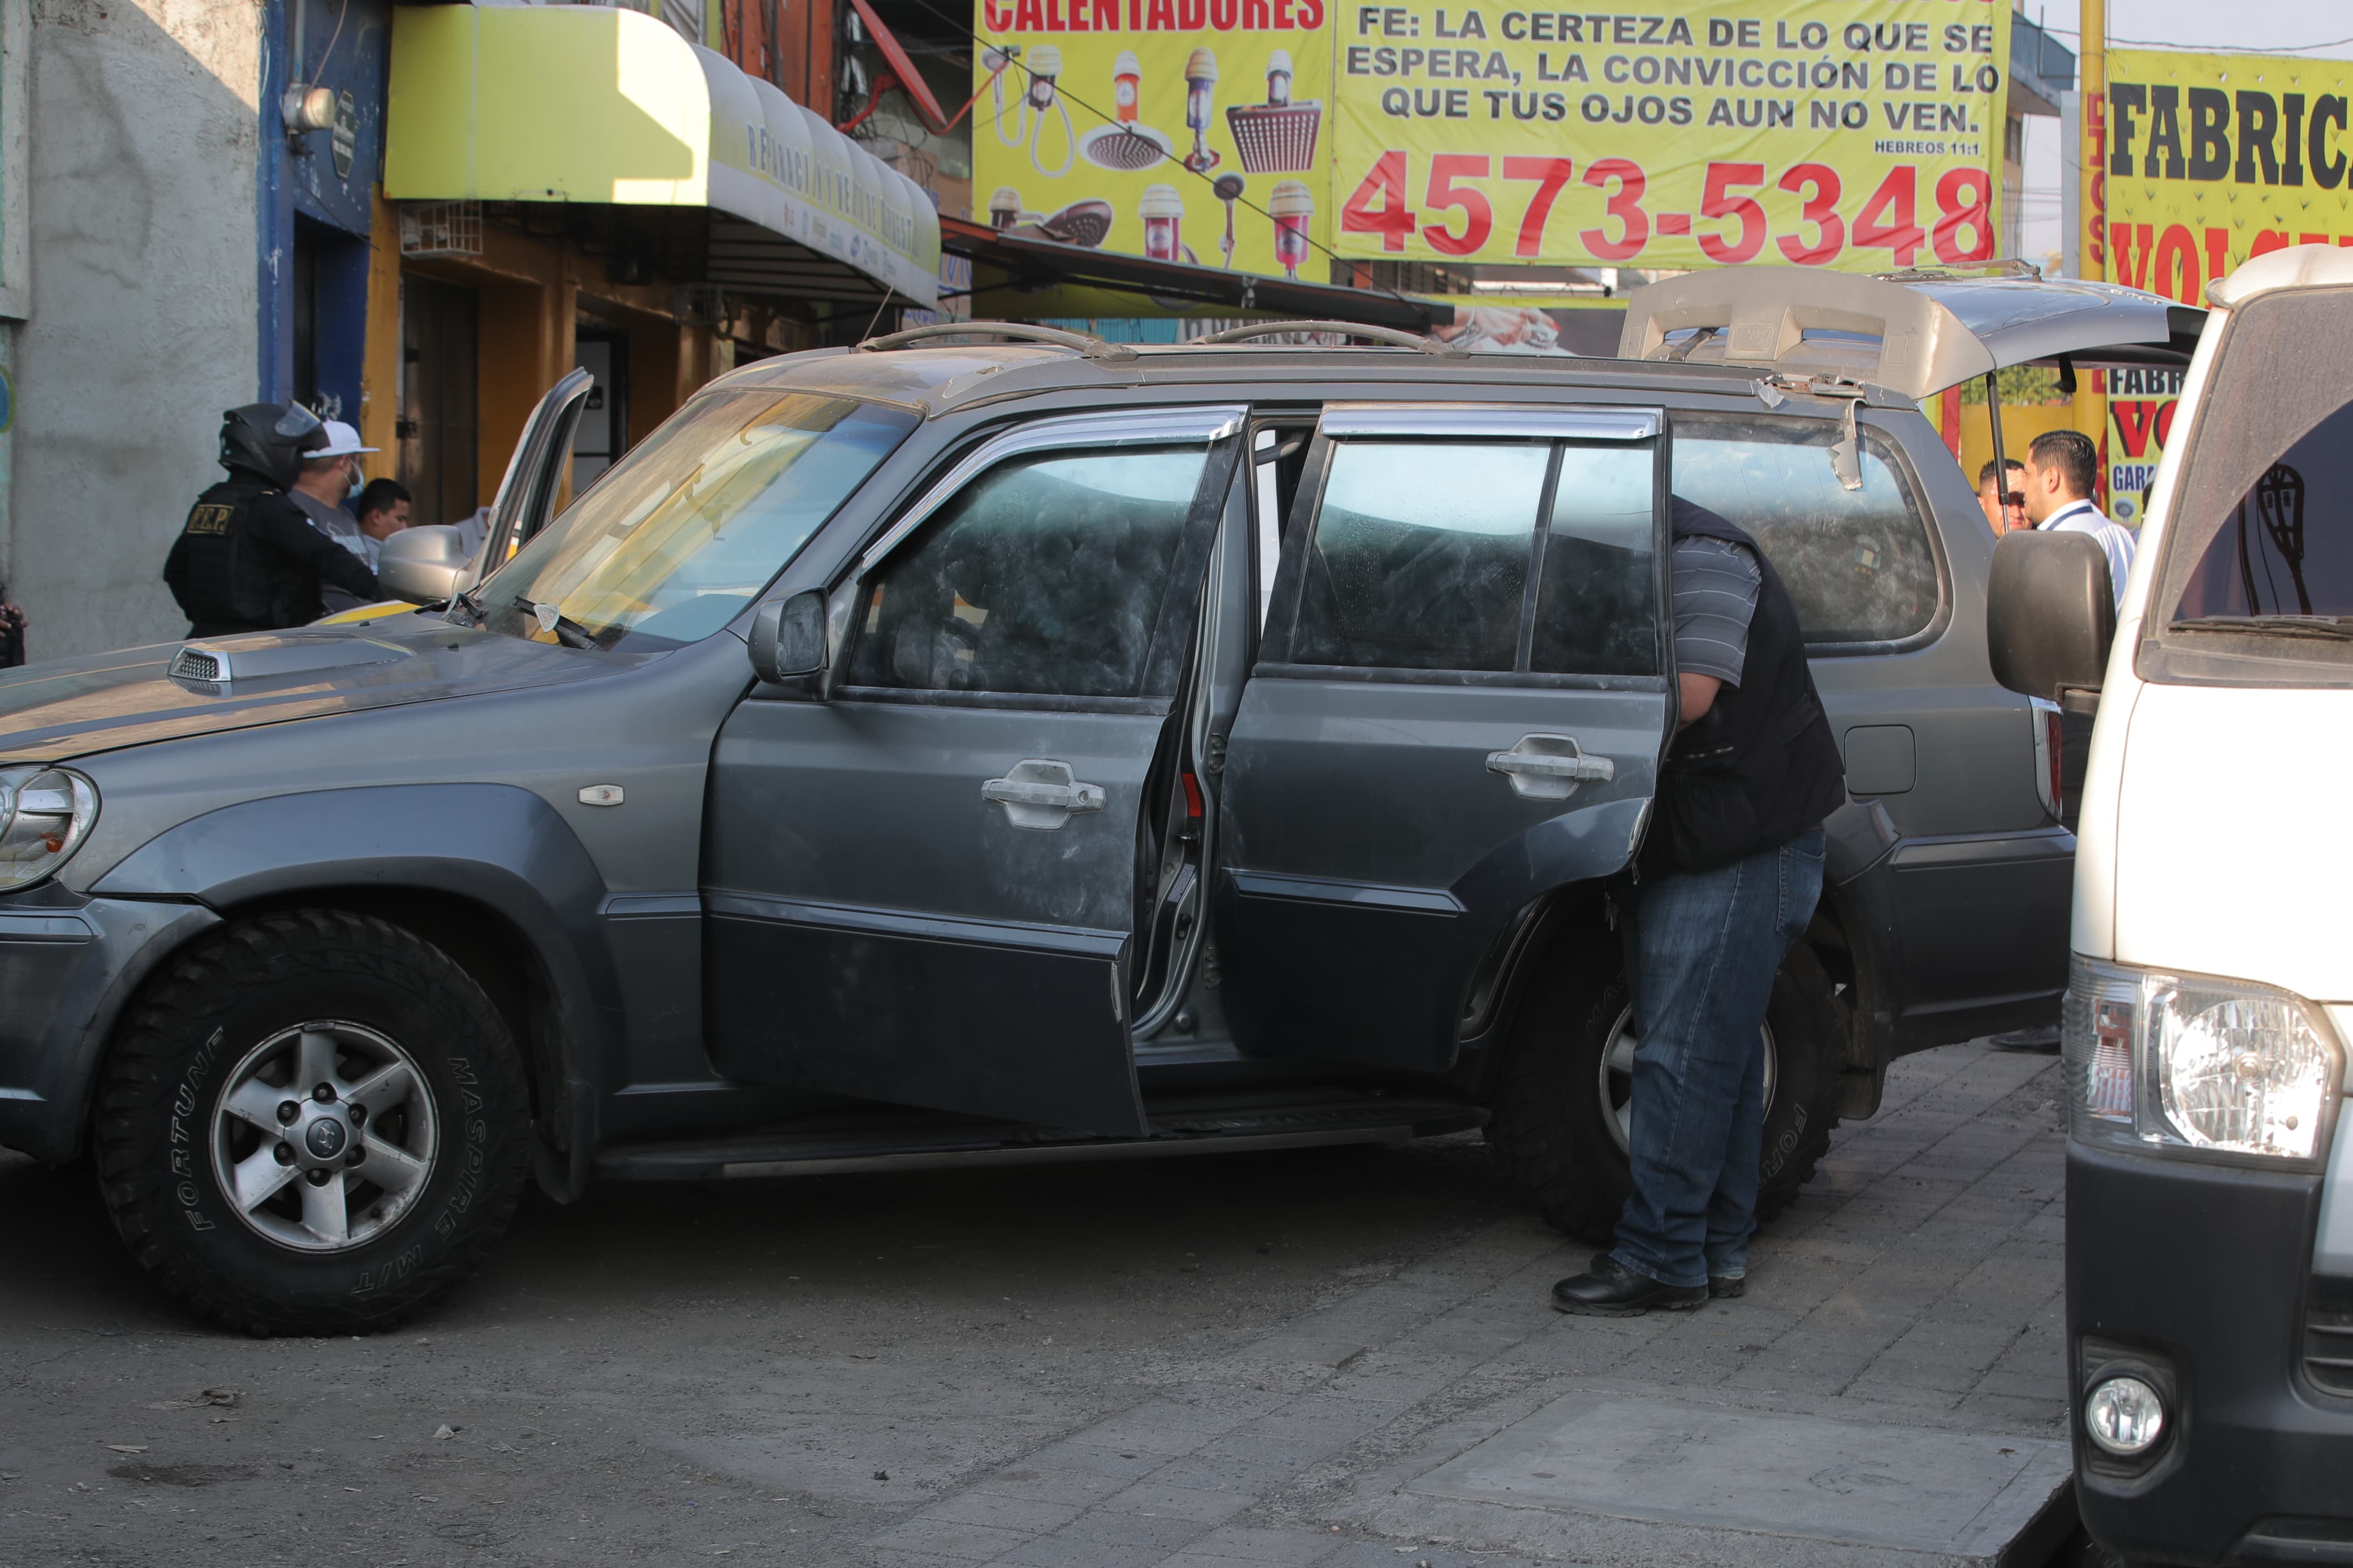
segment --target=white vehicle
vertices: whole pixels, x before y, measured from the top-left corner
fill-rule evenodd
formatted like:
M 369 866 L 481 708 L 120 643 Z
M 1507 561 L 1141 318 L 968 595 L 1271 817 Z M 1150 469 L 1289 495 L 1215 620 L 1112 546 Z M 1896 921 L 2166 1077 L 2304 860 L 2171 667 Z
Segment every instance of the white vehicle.
M 1989 605 L 1997 676 L 2030 696 L 2099 708 L 2080 817 L 2064 1036 L 2071 1104 L 2068 1185 L 2068 1324 L 2081 1514 L 2095 1540 L 2130 1562 L 2353 1563 L 2353 1122 L 2340 1113 L 2353 1003 L 2353 252 L 2307 245 L 2259 257 L 2215 286 L 2109 650 L 2099 649 L 2108 582 L 2088 537 L 2020 534 L 2000 546 Z

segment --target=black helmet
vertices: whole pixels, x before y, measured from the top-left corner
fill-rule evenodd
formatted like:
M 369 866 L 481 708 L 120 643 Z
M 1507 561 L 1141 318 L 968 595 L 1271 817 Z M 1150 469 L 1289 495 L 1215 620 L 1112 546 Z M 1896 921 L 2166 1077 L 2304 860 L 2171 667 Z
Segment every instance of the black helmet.
M 328 445 L 328 436 L 320 419 L 300 404 L 261 404 L 243 406 L 225 412 L 218 460 L 225 468 L 250 473 L 282 489 L 290 488 L 300 475 L 303 452 Z

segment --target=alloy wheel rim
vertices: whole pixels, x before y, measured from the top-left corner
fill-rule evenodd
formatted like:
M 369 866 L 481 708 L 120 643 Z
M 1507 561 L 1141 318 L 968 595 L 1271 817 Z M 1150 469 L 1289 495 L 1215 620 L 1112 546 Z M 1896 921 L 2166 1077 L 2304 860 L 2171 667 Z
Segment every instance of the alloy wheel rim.
M 1630 1152 L 1634 1054 L 1640 1042 L 1634 1028 L 1631 1004 L 1623 1007 L 1614 1023 L 1599 1058 L 1597 1085 L 1602 1119 L 1621 1155 Z M 1763 1110 L 1768 1115 L 1775 1101 L 1778 1078 L 1778 1048 L 1769 1023 L 1759 1026 L 1765 1048 L 1762 1079 Z
M 366 1245 L 397 1224 L 427 1186 L 438 1151 L 438 1130 L 430 1096 L 416 1060 L 396 1042 L 374 1029 L 343 1020 L 321 1020 L 280 1030 L 248 1051 L 227 1076 L 214 1115 L 212 1154 L 215 1175 L 233 1212 L 251 1229 L 280 1247 L 309 1253 L 340 1252 Z

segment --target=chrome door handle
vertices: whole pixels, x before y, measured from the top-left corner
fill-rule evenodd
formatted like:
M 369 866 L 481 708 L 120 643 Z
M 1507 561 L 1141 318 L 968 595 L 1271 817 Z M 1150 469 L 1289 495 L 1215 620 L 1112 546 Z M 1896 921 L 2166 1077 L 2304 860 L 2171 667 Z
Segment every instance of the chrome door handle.
M 1491 752 L 1486 759 L 1486 769 L 1505 775 L 1516 794 L 1525 798 L 1563 799 L 1571 795 L 1581 782 L 1608 782 L 1614 778 L 1614 763 L 1609 757 L 1586 754 L 1575 737 L 1540 733 L 1525 735 L 1510 750 Z
M 1029 758 L 1015 765 L 1005 777 L 985 781 L 981 791 L 983 799 L 1001 804 L 1012 826 L 1038 830 L 1054 830 L 1062 827 L 1073 815 L 1103 810 L 1107 799 L 1103 785 L 1077 782 L 1071 763 Z

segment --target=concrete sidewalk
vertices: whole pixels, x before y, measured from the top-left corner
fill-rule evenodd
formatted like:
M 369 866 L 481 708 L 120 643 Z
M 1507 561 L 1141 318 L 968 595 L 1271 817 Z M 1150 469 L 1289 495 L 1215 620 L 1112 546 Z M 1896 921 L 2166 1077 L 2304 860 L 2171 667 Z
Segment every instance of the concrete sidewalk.
M 1241 1564 L 1917 1564 L 2035 1562 L 2066 1516 L 2063 1324 L 2063 1096 L 2055 1060 L 1968 1045 L 1898 1063 L 1879 1117 L 1841 1132 L 1813 1186 L 1753 1247 L 1749 1293 L 1693 1312 L 1625 1320 L 1567 1319 L 1546 1309 L 1546 1289 L 1589 1256 L 1530 1218 L 1493 1222 L 1461 1245 L 1374 1285 L 946 1494 L 865 1543 L 868 1561 L 893 1568 L 998 1563 L 1040 1568 L 1235 1568 Z

